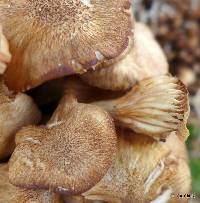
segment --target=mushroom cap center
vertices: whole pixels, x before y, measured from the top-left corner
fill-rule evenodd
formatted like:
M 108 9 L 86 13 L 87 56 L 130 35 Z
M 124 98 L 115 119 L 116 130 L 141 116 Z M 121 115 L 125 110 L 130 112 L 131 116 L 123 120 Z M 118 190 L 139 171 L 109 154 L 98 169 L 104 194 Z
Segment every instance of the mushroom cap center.
M 21 1 L 17 0 L 17 1 L 12 0 L 8 2 L 10 2 L 10 7 L 14 6 L 13 7 L 18 9 L 27 14 L 25 14 L 28 18 L 28 20 L 34 20 L 38 23 L 40 23 L 46 25 L 57 26 L 55 27 L 62 26 L 73 27 L 73 26 L 82 24 L 85 22 L 87 22 L 91 15 L 91 11 L 92 7 L 89 0 L 35 0 L 25 0 Z

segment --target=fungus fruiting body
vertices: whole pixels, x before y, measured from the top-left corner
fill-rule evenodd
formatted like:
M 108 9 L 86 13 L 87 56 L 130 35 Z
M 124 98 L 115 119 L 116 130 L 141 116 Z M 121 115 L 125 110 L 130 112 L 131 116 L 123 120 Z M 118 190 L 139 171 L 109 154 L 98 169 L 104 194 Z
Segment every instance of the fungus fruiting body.
M 6 158 L 10 156 L 14 149 L 15 144 L 14 141 L 14 137 L 16 132 L 21 128 L 28 125 L 32 124 L 36 124 L 40 121 L 41 117 L 41 114 L 38 108 L 31 97 L 23 93 L 13 94 L 10 92 L 4 84 L 2 80 L 0 82 L 0 159 Z
M 23 1 L 13 0 L 0 1 L 0 22 L 2 23 L 5 34 L 10 43 L 11 52 L 13 56 L 5 74 L 5 80 L 8 87 L 16 91 L 25 90 L 36 86 L 48 80 L 65 75 L 77 73 L 82 73 L 86 71 L 91 67 L 95 67 L 104 61 L 118 57 L 125 51 L 128 46 L 132 34 L 131 9 L 131 4 L 130 0 L 113 0 L 109 1 L 105 0 L 101 1 L 97 0 L 88 1 L 74 0 L 70 1 L 64 0 L 47 0 L 43 1 L 39 0 L 27 0 Z
M 129 128 L 136 132 L 141 134 L 145 134 L 151 136 L 156 139 L 164 139 L 173 131 L 177 132 L 177 135 L 184 140 L 188 137 L 188 131 L 186 127 L 186 123 L 189 115 L 189 110 L 188 92 L 184 84 L 178 79 L 170 76 L 163 75 L 161 76 L 154 77 L 142 81 L 136 85 L 129 91 L 123 96 L 116 99 L 96 102 L 93 103 L 99 106 L 110 112 L 119 125 Z
M 160 46 L 154 37 L 149 28 L 145 25 L 140 23 L 136 23 L 134 29 L 134 43 L 129 53 L 121 60 L 113 64 L 106 68 L 106 66 L 96 70 L 91 70 L 81 76 L 84 81 L 89 84 L 101 88 L 111 90 L 125 90 L 130 88 L 137 82 L 150 77 L 166 74 L 168 71 L 168 64 L 165 56 Z
M 102 200 L 108 202 L 128 202 L 133 203 L 138 202 L 142 203 L 151 202 L 159 202 L 159 199 L 165 198 L 165 203 L 176 200 L 172 198 L 172 194 L 186 194 L 190 192 L 191 188 L 190 170 L 186 162 L 178 156 L 175 156 L 167 146 L 163 143 L 157 142 L 145 136 L 133 134 L 131 131 L 122 131 L 118 133 L 119 135 L 119 150 L 117 154 L 117 158 L 103 179 L 90 190 L 84 193 L 83 195 L 86 199 L 95 200 Z
M 61 101 L 59 106 L 46 126 L 35 127 L 31 126 L 23 129 L 16 134 L 16 144 L 17 146 L 10 160 L 9 176 L 11 183 L 18 186 L 30 188 L 49 189 L 59 193 L 72 194 L 79 194 L 91 188 L 104 176 L 114 159 L 117 146 L 117 143 L 115 131 L 112 120 L 106 112 L 95 106 L 86 104 L 79 104 L 71 97 L 65 96 Z
M 190 109 L 189 107 L 188 92 L 184 84 L 178 79 L 174 77 L 166 75 L 162 75 L 149 78 L 141 81 L 135 85 L 127 92 L 118 92 L 102 91 L 97 88 L 91 87 L 73 78 L 66 80 L 65 91 L 68 92 L 73 92 L 83 102 L 90 102 L 108 111 L 114 119 L 116 125 L 128 128 L 139 134 L 144 134 L 152 137 L 157 140 L 167 139 L 171 132 L 175 132 L 181 140 L 186 140 L 188 136 L 188 132 L 186 125 Z

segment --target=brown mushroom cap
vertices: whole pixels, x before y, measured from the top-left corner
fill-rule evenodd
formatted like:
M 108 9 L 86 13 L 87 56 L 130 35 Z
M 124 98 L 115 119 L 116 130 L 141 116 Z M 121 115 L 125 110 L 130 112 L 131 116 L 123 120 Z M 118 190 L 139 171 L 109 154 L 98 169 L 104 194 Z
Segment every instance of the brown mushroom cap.
M 114 90 L 124 90 L 129 88 L 133 86 L 136 82 L 141 80 L 147 78 L 159 75 L 166 74 L 168 71 L 168 65 L 166 57 L 160 46 L 153 36 L 153 34 L 147 26 L 141 23 L 136 23 L 134 30 L 134 43 L 129 54 L 127 54 L 125 58 L 119 61 L 107 68 L 103 67 L 100 69 L 95 70 L 91 70 L 81 76 L 82 79 L 87 83 L 93 86 L 105 89 Z
M 8 63 L 10 61 L 11 57 L 10 53 L 9 52 L 8 42 L 7 41 L 4 35 L 3 36 L 2 27 L 0 24 L 0 74 L 4 73 L 4 72 L 6 69 L 6 63 Z
M 191 188 L 191 180 L 189 167 L 185 161 L 179 157 L 173 155 L 173 154 L 165 144 L 157 142 L 152 139 L 145 136 L 133 134 L 131 131 L 121 131 L 119 139 L 119 149 L 116 160 L 102 180 L 94 187 L 82 195 L 87 199 L 96 200 L 103 200 L 109 202 L 126 202 L 134 203 L 138 202 L 142 203 L 151 202 L 167 202 L 171 198 L 171 194 L 186 194 L 190 192 Z M 159 201 L 159 198 L 165 198 L 165 201 Z
M 34 203 L 32 202 L 39 203 L 61 203 L 60 197 L 58 195 L 48 191 L 37 190 L 29 190 L 18 188 L 9 183 L 8 178 L 8 164 L 0 164 L 0 202 L 3 203 Z
M 37 127 L 31 126 L 23 129 L 16 134 L 16 142 L 17 146 L 10 160 L 9 178 L 14 185 L 29 188 L 33 188 L 50 189 L 57 192 L 68 194 L 68 195 L 79 194 L 86 191 L 95 185 L 106 173 L 115 157 L 117 145 L 116 132 L 112 120 L 106 112 L 95 106 L 86 104 L 79 104 L 74 101 L 70 102 L 70 98 L 66 96 L 62 100 L 46 127 L 44 126 Z
M 6 157 L 10 156 L 14 149 L 15 144 L 14 143 L 14 136 L 15 134 L 21 127 L 32 124 L 35 124 L 39 122 L 41 118 L 41 114 L 38 108 L 34 102 L 31 97 L 22 93 L 19 93 L 15 95 L 8 91 L 7 87 L 3 84 L 2 79 L 0 82 L 0 159 L 6 158 Z
M 48 80 L 66 75 L 77 73 L 82 73 L 104 61 L 118 57 L 127 47 L 132 34 L 131 11 L 131 1 L 129 0 L 74 0 L 70 1 L 66 0 L 29 0 L 29 1 L 11 0 L 0 2 L 0 17 L 6 36 L 10 42 L 11 52 L 13 55 L 12 60 L 7 69 L 5 76 L 6 83 L 8 87 L 15 91 L 26 90 L 36 86 Z
M 171 132 L 175 131 L 181 139 L 186 139 L 188 136 L 188 131 L 186 127 L 186 123 L 189 115 L 189 108 L 188 93 L 187 89 L 183 83 L 179 79 L 169 76 L 163 75 L 144 80 L 139 83 L 132 88 L 127 94 L 117 99 L 101 101 L 97 102 L 92 102 L 95 104 L 110 112 L 114 119 L 117 121 L 118 125 L 127 127 L 138 133 L 144 134 L 152 137 L 156 139 L 165 139 Z

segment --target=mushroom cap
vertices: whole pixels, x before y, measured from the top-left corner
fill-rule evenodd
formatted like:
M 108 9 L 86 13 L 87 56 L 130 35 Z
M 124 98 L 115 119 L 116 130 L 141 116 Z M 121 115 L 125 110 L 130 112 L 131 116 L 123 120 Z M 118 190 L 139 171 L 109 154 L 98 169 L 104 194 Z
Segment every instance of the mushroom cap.
M 166 74 L 168 71 L 168 63 L 163 51 L 158 43 L 155 39 L 150 29 L 145 25 L 141 23 L 136 23 L 134 29 L 134 43 L 129 53 L 121 60 L 117 62 L 106 68 L 105 66 L 100 69 L 95 70 L 91 70 L 81 76 L 82 79 L 87 83 L 93 86 L 105 89 L 114 90 L 125 90 L 130 88 L 138 81 L 155 76 Z
M 95 185 L 106 173 L 115 157 L 117 145 L 116 132 L 112 120 L 109 115 L 98 107 L 92 105 L 82 104 L 66 104 L 59 109 L 59 107 L 53 115 L 52 118 L 46 127 L 42 126 L 38 127 L 31 126 L 23 129 L 16 134 L 16 142 L 17 146 L 10 160 L 9 179 L 14 185 L 29 188 L 49 189 L 61 193 L 69 195 L 79 194 L 86 191 Z
M 14 143 L 14 136 L 17 131 L 24 126 L 32 124 L 35 124 L 39 122 L 41 118 L 41 114 L 38 108 L 34 102 L 31 97 L 25 94 L 21 93 L 16 94 L 16 95 L 11 93 L 4 84 L 2 80 L 0 80 L 0 159 L 6 158 L 11 155 L 14 149 L 15 144 Z
M 4 72 L 6 69 L 6 63 L 7 63 L 11 60 L 11 56 L 9 52 L 9 50 L 8 43 L 4 35 L 3 36 L 2 27 L 0 24 L 0 74 L 4 73 Z
M 189 134 L 186 125 L 190 110 L 189 106 L 188 93 L 187 89 L 183 83 L 177 78 L 165 75 L 150 78 L 142 81 L 133 87 L 128 93 L 121 97 L 117 99 L 101 101 L 97 102 L 92 102 L 95 104 L 110 112 L 113 117 L 117 122 L 118 125 L 126 127 L 140 134 L 144 134 L 152 137 L 156 139 L 165 139 L 172 132 L 176 132 L 178 136 L 182 139 L 186 140 Z
M 150 138 L 141 135 L 137 135 L 130 131 L 121 131 L 119 134 L 119 148 L 116 161 L 110 168 L 104 178 L 91 189 L 83 194 L 86 199 L 97 200 L 103 200 L 109 202 L 121 202 L 134 203 L 138 202 L 143 203 L 150 202 L 156 199 L 163 194 L 169 199 L 171 194 L 186 194 L 190 192 L 191 188 L 191 179 L 189 167 L 185 161 L 179 157 L 174 156 L 173 154 L 165 144 L 157 142 Z
M 31 203 L 35 202 L 40 203 L 61 203 L 60 199 L 58 195 L 48 191 L 37 190 L 28 190 L 20 188 L 18 188 L 9 183 L 8 176 L 8 164 L 0 164 L 0 202 L 5 203 Z
M 26 90 L 36 86 L 48 80 L 66 75 L 77 73 L 82 73 L 88 70 L 89 68 L 94 67 L 103 62 L 120 56 L 127 47 L 132 34 L 131 9 L 131 0 L 101 0 L 74 0 L 70 1 L 66 0 L 26 0 L 20 1 L 18 0 L 0 1 L 0 17 L 6 36 L 10 43 L 11 52 L 13 55 L 12 60 L 7 69 L 5 76 L 6 83 L 8 87 L 15 91 Z

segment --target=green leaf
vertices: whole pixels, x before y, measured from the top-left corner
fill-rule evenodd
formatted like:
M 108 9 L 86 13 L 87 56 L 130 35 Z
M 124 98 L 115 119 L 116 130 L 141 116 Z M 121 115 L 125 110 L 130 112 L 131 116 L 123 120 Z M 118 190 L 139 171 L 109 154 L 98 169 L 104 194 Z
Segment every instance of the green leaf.
M 190 165 L 192 176 L 192 182 L 193 192 L 196 193 L 200 194 L 200 160 L 198 159 L 191 159 L 190 161 Z

